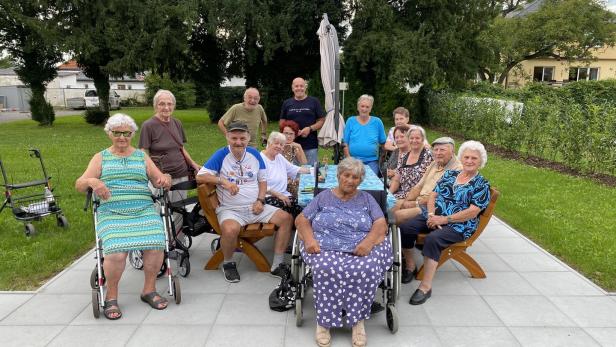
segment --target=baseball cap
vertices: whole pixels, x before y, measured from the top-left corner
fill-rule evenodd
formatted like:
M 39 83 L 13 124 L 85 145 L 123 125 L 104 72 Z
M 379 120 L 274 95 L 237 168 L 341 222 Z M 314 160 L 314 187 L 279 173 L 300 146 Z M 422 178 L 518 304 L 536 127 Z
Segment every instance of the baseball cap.
M 242 122 L 231 122 L 227 128 L 227 131 L 241 131 L 248 132 L 248 128 L 246 124 Z

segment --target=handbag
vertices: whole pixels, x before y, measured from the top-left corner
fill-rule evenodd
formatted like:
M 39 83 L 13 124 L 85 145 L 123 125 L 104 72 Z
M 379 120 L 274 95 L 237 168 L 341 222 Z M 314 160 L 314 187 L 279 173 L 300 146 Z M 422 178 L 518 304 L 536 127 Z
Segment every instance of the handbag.
M 295 307 L 296 292 L 296 288 L 295 284 L 292 279 L 290 270 L 289 265 L 283 264 L 285 270 L 281 278 L 280 282 L 274 290 L 270 293 L 269 298 L 269 305 L 270 309 L 279 312 L 283 312 Z
M 180 147 L 180 151 L 187 165 L 188 176 L 188 180 L 193 182 L 196 178 L 196 172 L 194 168 L 189 161 L 184 152 L 185 150 L 183 144 L 175 137 L 173 133 L 169 130 L 168 125 L 164 124 L 161 120 L 156 117 L 155 117 L 163 126 L 164 129 L 168 132 L 170 136 L 174 141 Z

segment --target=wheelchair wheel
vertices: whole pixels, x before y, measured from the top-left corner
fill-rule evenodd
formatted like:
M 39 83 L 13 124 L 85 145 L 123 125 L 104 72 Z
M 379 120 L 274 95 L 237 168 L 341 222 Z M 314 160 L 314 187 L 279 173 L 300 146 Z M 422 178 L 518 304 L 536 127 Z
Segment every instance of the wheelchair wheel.
M 100 294 L 98 290 L 96 289 L 92 289 L 92 305 L 93 315 L 96 319 L 100 317 Z
M 395 334 L 398 330 L 398 315 L 396 307 L 392 304 L 388 304 L 386 307 L 386 317 L 387 325 L 392 334 Z
M 181 302 L 182 297 L 181 294 L 180 279 L 178 277 L 174 276 L 172 277 L 173 293 L 173 294 L 175 301 L 176 304 L 180 304 Z
M 217 239 L 212 240 L 211 245 L 211 251 L 213 255 L 219 248 L 220 250 L 220 237 L 216 238 Z
M 296 322 L 296 326 L 298 327 L 302 326 L 303 322 L 303 303 L 302 299 L 298 298 L 295 302 L 295 310 Z
M 143 268 L 144 264 L 143 263 L 143 251 L 139 250 L 135 251 L 129 251 L 128 257 L 130 263 L 132 267 L 138 270 L 144 269 Z
M 179 273 L 182 277 L 186 277 L 190 274 L 191 268 L 190 261 L 188 257 L 186 256 L 182 256 L 179 265 Z

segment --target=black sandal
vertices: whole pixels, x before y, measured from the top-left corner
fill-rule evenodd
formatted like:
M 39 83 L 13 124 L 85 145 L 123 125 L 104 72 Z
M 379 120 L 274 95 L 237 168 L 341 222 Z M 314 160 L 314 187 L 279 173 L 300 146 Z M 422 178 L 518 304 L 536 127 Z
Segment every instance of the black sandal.
M 110 320 L 116 320 L 122 317 L 122 313 L 117 302 L 117 299 L 112 299 L 114 300 L 109 300 L 105 301 L 103 309 L 104 309 L 103 313 L 106 318 Z M 112 314 L 117 314 L 117 316 L 112 316 Z
M 147 303 L 148 304 L 153 308 L 158 310 L 162 310 L 166 309 L 168 305 L 166 305 L 164 307 L 160 307 L 160 305 L 164 303 L 168 304 L 168 300 L 167 299 L 163 297 L 155 291 L 146 294 L 142 294 L 140 297 L 142 301 Z M 154 300 L 154 299 L 157 295 L 159 298 L 158 300 Z

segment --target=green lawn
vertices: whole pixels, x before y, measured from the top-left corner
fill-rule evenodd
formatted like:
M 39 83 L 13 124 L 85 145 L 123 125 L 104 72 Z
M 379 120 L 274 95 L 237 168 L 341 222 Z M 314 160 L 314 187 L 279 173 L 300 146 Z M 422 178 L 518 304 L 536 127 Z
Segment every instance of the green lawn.
M 90 212 L 83 212 L 84 196 L 74 190 L 74 181 L 82 173 L 93 154 L 108 146 L 109 142 L 101 128 L 89 125 L 80 116 L 58 117 L 53 127 L 39 127 L 32 120 L 0 124 L 0 155 L 13 182 L 23 182 L 40 177 L 39 164 L 28 156 L 27 149 L 33 146 L 41 150 L 57 194 L 62 195 L 59 202 L 71 224 L 68 230 L 57 228 L 52 217 L 35 224 L 38 234 L 30 239 L 24 236 L 22 223 L 15 221 L 9 209 L 0 213 L 0 263 L 4 265 L 0 275 L 0 290 L 31 290 L 37 288 L 47 279 L 61 270 L 92 247 L 94 238 Z M 509 160 L 505 160 L 490 156 L 488 164 L 482 172 L 501 193 L 495 214 L 549 251 L 580 271 L 607 290 L 616 291 L 616 234 L 613 222 L 616 218 L 616 211 L 608 204 L 616 200 L 616 189 L 602 186 L 588 180 L 577 179 L 544 169 L 538 169 Z M 198 162 L 204 161 L 218 148 L 224 144 L 224 139 L 202 108 L 174 113 L 184 124 L 188 139 L 187 149 Z M 152 115 L 150 108 L 122 109 L 135 118 L 139 124 Z M 440 135 L 429 131 L 430 139 Z

